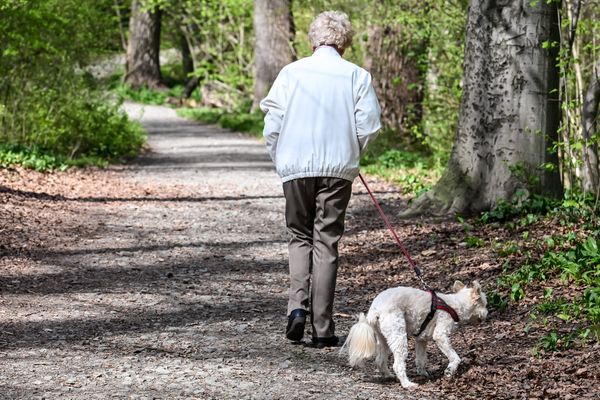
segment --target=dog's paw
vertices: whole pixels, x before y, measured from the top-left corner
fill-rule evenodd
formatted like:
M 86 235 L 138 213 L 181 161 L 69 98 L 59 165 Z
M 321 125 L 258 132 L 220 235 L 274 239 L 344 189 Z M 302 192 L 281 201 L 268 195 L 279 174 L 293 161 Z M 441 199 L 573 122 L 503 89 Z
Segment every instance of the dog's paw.
M 430 378 L 430 374 L 428 373 L 426 369 L 417 368 L 417 374 L 420 376 L 427 377 L 425 378 Z
M 401 386 L 405 389 L 414 389 L 418 387 L 419 385 L 415 383 L 410 381 L 405 381 L 407 382 L 401 382 Z
M 444 376 L 447 378 L 451 378 L 455 373 L 456 372 L 456 368 L 452 368 L 448 367 L 449 368 L 446 368 L 444 372 Z

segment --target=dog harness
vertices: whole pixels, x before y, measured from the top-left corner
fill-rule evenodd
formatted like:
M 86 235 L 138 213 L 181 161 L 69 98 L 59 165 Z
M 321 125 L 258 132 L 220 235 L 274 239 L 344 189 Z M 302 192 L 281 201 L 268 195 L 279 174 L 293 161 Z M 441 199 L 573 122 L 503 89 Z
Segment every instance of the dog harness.
M 422 324 L 419 330 L 415 335 L 417 337 L 424 331 L 429 323 L 434 317 L 436 310 L 443 310 L 449 313 L 455 322 L 459 323 L 459 317 L 455 310 L 451 307 L 442 299 L 438 297 L 433 289 L 424 281 L 421 270 L 410 256 L 408 252 L 398 237 L 393 227 L 361 174 L 359 174 L 360 179 L 377 209 L 381 217 L 388 228 L 399 247 L 402 252 L 413 269 L 417 277 L 420 281 L 423 290 L 429 292 L 432 297 L 431 309 Z
M 436 310 L 442 310 L 448 312 L 454 321 L 458 323 L 459 319 L 458 315 L 455 310 L 446 303 L 443 299 L 439 298 L 433 290 L 425 290 L 431 294 L 432 298 L 431 306 L 430 311 L 423 322 L 418 332 L 413 336 L 417 337 L 424 331 L 429 323 L 433 318 L 435 314 Z

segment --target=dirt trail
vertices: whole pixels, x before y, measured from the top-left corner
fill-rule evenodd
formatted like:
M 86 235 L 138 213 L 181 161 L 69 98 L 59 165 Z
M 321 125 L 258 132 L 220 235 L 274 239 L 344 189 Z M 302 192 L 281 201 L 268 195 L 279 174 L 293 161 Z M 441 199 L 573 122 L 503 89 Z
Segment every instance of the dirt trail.
M 282 189 L 261 140 L 180 119 L 169 108 L 126 104 L 127 112 L 141 119 L 149 132 L 150 151 L 134 162 L 104 170 L 90 169 L 44 174 L 18 169 L 0 169 L 0 398 L 5 399 L 393 399 L 559 399 L 599 398 L 600 344 L 535 358 L 530 350 L 545 332 L 528 329 L 532 302 L 513 303 L 504 311 L 492 310 L 485 325 L 461 329 L 453 341 L 463 362 L 455 379 L 442 378 L 446 360 L 434 346 L 429 346 L 431 380 L 415 376 L 412 350 L 409 355 L 409 376 L 422 386 L 409 393 L 395 381 L 382 381 L 371 366 L 364 371 L 350 369 L 335 350 L 319 350 L 289 343 L 284 337 L 287 283 L 286 232 L 284 226 Z M 475 235 L 488 243 L 519 239 L 520 232 L 497 226 L 472 226 L 469 232 L 458 221 L 427 219 L 401 220 L 395 217 L 407 204 L 395 186 L 369 178 L 373 189 L 430 284 L 447 292 L 455 279 L 479 279 L 486 290 L 493 289 L 504 262 L 490 246 L 467 246 L 467 235 Z M 347 230 L 340 246 L 341 256 L 336 299 L 337 333 L 345 334 L 353 321 L 351 315 L 365 311 L 376 294 L 387 287 L 415 284 L 413 275 L 357 180 L 347 216 Z M 542 223 L 533 233 L 541 238 L 546 229 Z
M 397 386 L 362 380 L 362 375 L 347 368 L 336 352 L 290 345 L 284 337 L 286 294 L 286 239 L 281 186 L 261 141 L 178 118 L 170 108 L 127 104 L 127 112 L 141 118 L 148 131 L 151 151 L 130 165 L 97 172 L 68 174 L 54 179 L 40 174 L 37 184 L 9 192 L 23 209 L 17 223 L 39 218 L 48 223 L 31 227 L 39 241 L 2 260 L 0 397 L 13 399 L 54 398 L 84 399 L 127 398 L 233 398 L 297 399 L 318 398 L 387 398 L 402 391 Z M 4 176 L 6 185 L 20 181 L 18 172 Z M 340 330 L 347 329 L 350 319 L 340 322 Z M 29 214 L 41 205 L 38 215 Z

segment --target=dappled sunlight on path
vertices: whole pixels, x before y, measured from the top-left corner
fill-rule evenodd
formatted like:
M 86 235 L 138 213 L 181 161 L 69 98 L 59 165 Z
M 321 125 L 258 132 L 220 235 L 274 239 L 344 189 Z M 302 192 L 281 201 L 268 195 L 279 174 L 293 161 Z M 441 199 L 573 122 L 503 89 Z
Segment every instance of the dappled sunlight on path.
M 0 183 L 0 196 L 10 201 L 14 209 L 10 217 L 17 228 L 9 241 L 3 241 L 0 281 L 2 285 L 0 349 L 4 360 L 2 392 L 13 398 L 41 397 L 77 399 L 138 396 L 165 398 L 299 398 L 289 395 L 290 384 L 302 386 L 301 398 L 345 398 L 359 392 L 362 398 L 387 398 L 387 384 L 356 380 L 361 375 L 350 371 L 337 353 L 290 345 L 283 335 L 287 297 L 287 238 L 283 218 L 282 187 L 261 140 L 180 119 L 171 108 L 125 104 L 127 111 L 142 122 L 149 132 L 149 150 L 133 162 L 104 170 L 72 171 L 52 176 L 20 170 L 5 172 Z M 360 213 L 359 206 L 349 210 L 349 220 Z M 345 330 L 349 320 L 339 322 Z M 364 203 L 365 196 L 355 198 Z
M 408 365 L 409 377 L 421 385 L 417 392 L 406 392 L 397 382 L 383 380 L 370 364 L 365 370 L 350 369 L 335 348 L 321 350 L 290 344 L 284 336 L 287 295 L 287 245 L 282 188 L 261 140 L 180 119 L 172 109 L 146 105 L 141 120 L 149 131 L 149 150 L 133 162 L 101 170 L 92 168 L 51 174 L 15 169 L 0 170 L 0 353 L 0 398 L 19 399 L 45 398 L 92 399 L 116 398 L 269 399 L 385 399 L 494 398 L 499 387 L 506 388 L 506 398 L 520 398 L 531 384 L 555 390 L 575 384 L 564 368 L 575 368 L 578 387 L 588 392 L 597 386 L 596 372 L 578 366 L 600 362 L 598 348 L 589 351 L 574 349 L 552 362 L 530 356 L 539 333 L 526 333 L 531 309 L 525 301 L 503 311 L 491 310 L 487 323 L 463 329 L 453 344 L 463 361 L 455 379 L 443 379 L 446 357 L 430 348 L 429 379 L 415 375 L 412 339 Z M 492 246 L 470 246 L 468 239 L 475 236 L 483 242 L 509 243 L 521 233 L 495 225 L 470 226 L 452 219 L 419 218 L 399 219 L 407 204 L 397 187 L 367 176 L 370 185 L 412 257 L 421 268 L 428 283 L 446 293 L 454 281 L 480 279 L 485 290 L 491 290 L 504 266 Z M 357 179 L 346 218 L 346 233 L 340 244 L 340 264 L 334 313 L 337 334 L 344 335 L 353 323 L 353 315 L 367 310 L 372 299 L 386 287 L 417 285 L 417 281 Z M 544 226 L 528 227 L 533 236 L 544 236 Z M 142 106 L 127 104 L 128 111 L 140 116 Z

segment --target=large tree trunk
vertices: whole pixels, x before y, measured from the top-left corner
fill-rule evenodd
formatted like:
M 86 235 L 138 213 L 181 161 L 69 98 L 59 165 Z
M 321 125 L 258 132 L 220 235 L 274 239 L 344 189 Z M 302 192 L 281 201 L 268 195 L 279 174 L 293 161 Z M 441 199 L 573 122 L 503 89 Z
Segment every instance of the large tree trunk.
M 157 88 L 161 86 L 161 79 L 159 59 L 160 41 L 161 13 L 160 9 L 148 10 L 143 10 L 142 0 L 133 0 L 131 14 L 129 32 L 130 32 L 127 50 L 127 70 L 124 81 L 133 87 L 137 88 L 144 85 L 153 88 Z
M 561 196 L 562 187 L 557 169 L 541 168 L 549 163 L 557 166 L 557 155 L 548 151 L 556 140 L 560 115 L 557 94 L 559 79 L 556 64 L 556 47 L 543 48 L 546 41 L 558 41 L 557 2 L 521 0 L 515 1 L 473 0 L 469 10 L 464 65 L 464 89 L 460 112 L 458 130 L 448 166 L 443 176 L 433 189 L 415 201 L 407 214 L 422 213 L 442 214 L 479 212 L 493 208 L 500 200 L 513 200 L 518 193 L 536 192 L 552 196 Z
M 594 71 L 591 76 L 589 85 L 584 98 L 582 117 L 583 137 L 585 142 L 584 153 L 584 160 L 582 182 L 583 190 L 587 192 L 597 193 L 600 189 L 598 154 L 598 140 L 594 138 L 597 128 L 597 120 L 599 115 L 600 93 L 600 60 L 599 60 Z
M 260 102 L 266 95 L 282 67 L 292 62 L 295 58 L 292 44 L 295 32 L 291 10 L 291 0 L 254 0 L 255 62 L 255 78 L 252 110 L 256 110 Z
M 382 111 L 382 122 L 385 127 L 391 128 L 398 132 L 406 131 L 407 126 L 411 124 L 404 119 L 410 118 L 414 121 L 420 119 L 422 115 L 421 105 L 423 97 L 422 84 L 423 78 L 414 56 L 409 55 L 423 51 L 413 42 L 407 44 L 402 40 L 400 28 L 388 26 L 384 27 L 375 25 L 368 28 L 368 40 L 365 57 L 365 67 L 373 75 L 373 83 Z

